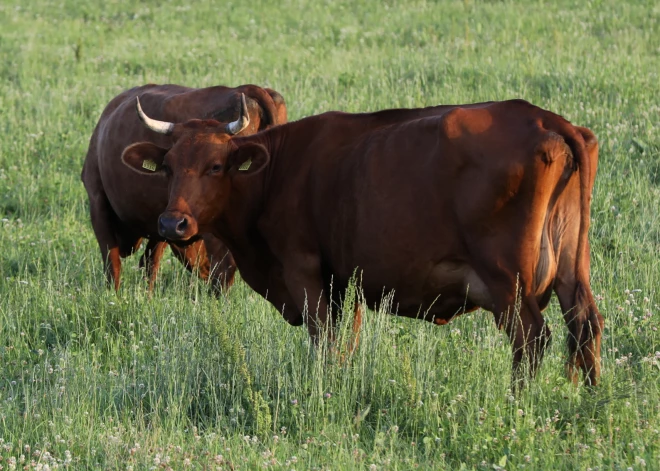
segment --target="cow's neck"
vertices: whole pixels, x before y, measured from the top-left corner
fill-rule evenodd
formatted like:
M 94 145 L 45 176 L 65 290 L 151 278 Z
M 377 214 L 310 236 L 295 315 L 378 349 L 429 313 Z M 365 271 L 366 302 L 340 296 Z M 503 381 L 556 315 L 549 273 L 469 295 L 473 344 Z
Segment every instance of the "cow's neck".
M 262 170 L 258 175 L 232 182 L 231 196 L 226 209 L 214 225 L 214 235 L 223 240 L 237 260 L 245 257 L 242 255 L 251 253 L 250 247 L 253 243 L 254 233 L 259 215 L 263 207 L 264 172 Z
M 242 266 L 249 265 L 251 269 L 257 266 L 263 267 L 264 260 L 272 260 L 268 245 L 261 232 L 260 223 L 270 208 L 277 203 L 277 195 L 272 192 L 271 178 L 276 178 L 278 166 L 283 164 L 288 156 L 287 145 L 289 132 L 288 125 L 274 127 L 254 135 L 236 139 L 236 144 L 255 143 L 265 146 L 270 156 L 270 160 L 265 169 L 252 177 L 235 181 L 232 187 L 230 200 L 228 206 L 215 225 L 214 235 L 223 240 L 235 257 L 238 267 L 242 271 Z

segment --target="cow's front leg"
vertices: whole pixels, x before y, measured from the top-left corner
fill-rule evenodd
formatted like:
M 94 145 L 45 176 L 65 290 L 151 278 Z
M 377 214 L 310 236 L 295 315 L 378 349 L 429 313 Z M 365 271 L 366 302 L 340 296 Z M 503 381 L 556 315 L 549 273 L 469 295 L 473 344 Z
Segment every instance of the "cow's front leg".
M 309 334 L 315 345 L 319 345 L 322 335 L 326 335 L 326 340 L 331 344 L 334 340 L 334 335 L 331 316 L 329 310 L 329 304 L 323 288 L 323 281 L 321 276 L 320 261 L 319 257 L 314 255 L 306 255 L 296 257 L 286 264 L 283 271 L 285 284 L 297 308 L 303 315 L 304 322 L 307 326 Z

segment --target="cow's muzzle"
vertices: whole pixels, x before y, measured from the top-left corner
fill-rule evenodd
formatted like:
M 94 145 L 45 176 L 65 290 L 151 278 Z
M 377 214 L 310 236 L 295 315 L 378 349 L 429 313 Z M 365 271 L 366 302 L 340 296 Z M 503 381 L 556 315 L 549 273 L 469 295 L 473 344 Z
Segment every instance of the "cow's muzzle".
M 197 234 L 196 222 L 192 218 L 184 214 L 177 212 L 168 212 L 161 214 L 159 218 L 158 229 L 160 236 L 170 240 L 186 240 Z

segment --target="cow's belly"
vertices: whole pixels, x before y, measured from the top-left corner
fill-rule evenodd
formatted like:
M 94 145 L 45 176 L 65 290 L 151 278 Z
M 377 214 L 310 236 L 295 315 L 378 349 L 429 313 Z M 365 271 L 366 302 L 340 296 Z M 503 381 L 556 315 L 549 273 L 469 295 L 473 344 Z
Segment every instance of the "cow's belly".
M 396 282 L 385 280 L 375 272 L 363 274 L 363 288 L 369 305 L 379 304 L 384 294 L 393 293 L 391 312 L 402 316 L 420 318 L 443 325 L 456 316 L 480 307 L 491 310 L 493 305 L 491 294 L 486 285 L 467 263 L 451 261 L 442 261 L 426 267 L 418 266 L 410 269 Z M 381 270 L 380 275 L 384 274 L 387 270 Z

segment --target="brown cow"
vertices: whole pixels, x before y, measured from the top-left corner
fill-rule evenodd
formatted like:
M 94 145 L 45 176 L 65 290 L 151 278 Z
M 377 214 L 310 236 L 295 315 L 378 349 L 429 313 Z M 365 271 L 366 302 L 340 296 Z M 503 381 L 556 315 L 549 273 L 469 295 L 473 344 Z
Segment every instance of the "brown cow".
M 229 133 L 247 135 L 287 121 L 286 107 L 280 94 L 272 90 L 249 85 L 232 88 L 220 86 L 197 89 L 174 85 L 156 85 L 150 84 L 125 91 L 110 102 L 104 110 L 92 136 L 81 176 L 89 197 L 92 225 L 100 247 L 108 279 L 118 290 L 120 283 L 121 257 L 126 257 L 138 249 L 142 238 L 148 238 L 149 242 L 140 261 L 140 266 L 146 266 L 150 292 L 153 287 L 160 261 L 167 243 L 158 233 L 157 223 L 158 217 L 168 204 L 167 179 L 148 177 L 131 171 L 122 164 L 120 158 L 125 148 L 133 144 L 148 142 L 166 148 L 172 147 L 172 139 L 143 127 L 134 111 L 135 98 L 141 95 L 143 104 L 151 115 L 176 122 L 184 122 L 194 118 L 212 118 Z M 203 234 L 203 240 L 197 237 L 185 243 L 170 244 L 173 253 L 191 271 L 196 268 L 203 279 L 207 279 L 212 272 L 215 286 L 225 288 L 232 284 L 235 271 L 235 263 L 231 254 L 220 240 L 209 234 Z
M 520 100 L 451 107 L 436 116 L 396 123 L 396 111 L 355 115 L 333 112 L 311 117 L 247 137 L 232 138 L 213 122 L 196 120 L 173 126 L 174 147 L 168 152 L 148 144 L 127 148 L 121 159 L 135 171 L 146 173 L 141 165 L 146 158 L 156 163 L 155 175 L 168 174 L 170 203 L 160 218 L 162 236 L 183 241 L 207 230 L 223 240 L 233 253 L 243 279 L 294 324 L 306 322 L 312 339 L 318 340 L 321 328 L 334 320 L 327 307 L 340 299 L 355 269 L 359 269 L 365 300 L 372 305 L 381 299 L 383 292 L 393 292 L 396 314 L 444 324 L 461 313 L 481 308 L 493 312 L 498 326 L 505 329 L 513 344 L 514 379 L 526 363 L 533 375 L 540 362 L 550 333 L 542 314 L 555 290 L 569 329 L 569 375 L 574 382 L 580 367 L 588 384 L 596 384 L 600 373 L 600 342 L 603 322 L 590 289 L 590 262 L 588 238 L 591 193 L 597 168 L 597 140 L 589 129 L 574 126 L 561 117 Z M 310 318 L 307 313 L 307 303 L 319 312 Z

